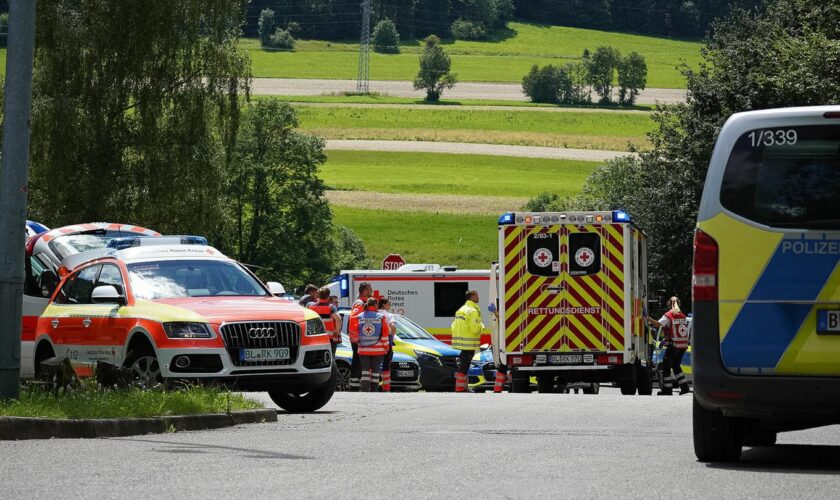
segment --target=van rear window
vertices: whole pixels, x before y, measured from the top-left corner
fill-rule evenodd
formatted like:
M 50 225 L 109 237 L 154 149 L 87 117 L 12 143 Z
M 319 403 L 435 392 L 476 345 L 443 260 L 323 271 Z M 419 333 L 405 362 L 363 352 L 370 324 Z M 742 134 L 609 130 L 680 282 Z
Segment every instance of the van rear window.
M 722 183 L 721 200 L 723 207 L 738 215 L 761 224 L 782 228 L 789 227 L 809 229 L 840 229 L 840 128 L 840 124 L 760 129 L 751 131 L 739 138 L 729 158 Z

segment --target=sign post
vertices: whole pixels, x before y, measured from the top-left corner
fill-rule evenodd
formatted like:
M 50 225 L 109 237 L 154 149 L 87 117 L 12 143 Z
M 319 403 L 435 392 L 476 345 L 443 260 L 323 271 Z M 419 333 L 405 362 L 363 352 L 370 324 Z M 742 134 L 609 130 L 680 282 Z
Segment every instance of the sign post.
M 382 270 L 397 270 L 402 266 L 406 264 L 406 261 L 398 254 L 389 254 L 383 259 L 382 266 Z

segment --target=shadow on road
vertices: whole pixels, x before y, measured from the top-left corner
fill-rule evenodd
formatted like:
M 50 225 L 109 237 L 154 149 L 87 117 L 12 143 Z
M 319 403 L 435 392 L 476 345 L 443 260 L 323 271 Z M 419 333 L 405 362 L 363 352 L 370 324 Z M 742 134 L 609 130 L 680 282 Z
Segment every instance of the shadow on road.
M 227 452 L 240 452 L 244 458 L 269 459 L 306 460 L 311 460 L 311 457 L 295 455 L 263 450 L 215 445 L 203 443 L 190 443 L 170 441 L 142 439 L 122 438 L 112 438 L 109 440 L 120 441 L 128 441 L 140 443 L 146 443 L 167 445 L 169 448 L 161 449 L 155 449 L 156 452 L 175 454 L 206 453 L 213 450 L 219 450 Z
M 720 463 L 706 464 L 711 468 L 731 470 L 742 470 L 755 472 L 813 474 L 840 474 L 840 446 L 824 445 L 777 445 L 772 447 L 761 447 L 745 448 L 740 462 L 726 464 Z

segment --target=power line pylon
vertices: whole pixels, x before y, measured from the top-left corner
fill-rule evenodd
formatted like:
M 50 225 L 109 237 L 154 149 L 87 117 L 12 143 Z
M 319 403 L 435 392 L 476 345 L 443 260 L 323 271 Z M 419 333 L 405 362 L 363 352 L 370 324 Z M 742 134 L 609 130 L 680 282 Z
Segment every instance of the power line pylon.
M 369 76 L 370 30 L 371 8 L 371 0 L 363 0 L 361 5 L 362 9 L 362 20 L 358 66 L 357 93 L 364 94 L 369 94 Z

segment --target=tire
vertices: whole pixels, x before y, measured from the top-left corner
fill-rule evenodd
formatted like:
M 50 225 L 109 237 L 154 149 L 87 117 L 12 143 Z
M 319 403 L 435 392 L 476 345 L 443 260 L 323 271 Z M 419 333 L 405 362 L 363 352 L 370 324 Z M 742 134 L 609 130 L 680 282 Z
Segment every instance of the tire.
M 583 394 L 595 395 L 599 394 L 600 388 L 600 384 L 596 383 L 591 383 L 588 387 L 582 388 Z
M 324 385 L 308 391 L 287 391 L 279 390 L 269 391 L 268 394 L 274 403 L 284 410 L 290 413 L 310 413 L 318 410 L 328 403 L 335 392 L 338 378 L 338 369 L 334 364 L 332 373 L 329 379 Z
M 338 363 L 337 366 L 338 373 L 337 374 L 336 386 L 335 390 L 344 392 L 349 391 L 349 386 L 351 375 L 351 367 L 343 363 Z
M 638 394 L 648 396 L 653 394 L 653 384 L 652 375 L 650 367 L 644 367 L 639 362 L 636 366 L 636 376 Z
M 36 349 L 34 360 L 34 369 L 35 377 L 39 379 L 41 370 L 40 366 L 41 362 L 51 358 L 55 357 L 55 353 L 51 345 L 45 341 L 42 341 Z
M 134 379 L 139 381 L 145 385 L 151 385 L 163 383 L 159 362 L 154 350 L 151 346 L 143 345 L 130 350 L 125 359 L 123 366 L 131 370 Z
M 531 393 L 530 382 L 529 377 L 525 374 L 519 374 L 520 372 L 514 371 L 511 383 L 510 392 L 515 393 Z
M 695 397 L 693 401 L 693 439 L 695 454 L 698 460 L 702 462 L 733 462 L 739 460 L 742 450 L 743 439 L 739 420 L 731 417 L 725 417 L 721 412 L 709 410 L 702 407 Z
M 618 381 L 622 396 L 623 395 L 633 395 L 636 393 L 637 385 L 637 381 L 635 365 L 626 365 L 620 369 L 622 373 Z
M 556 377 L 548 375 L 541 375 L 537 377 L 538 389 L 538 393 L 542 394 L 555 392 L 554 385 Z

